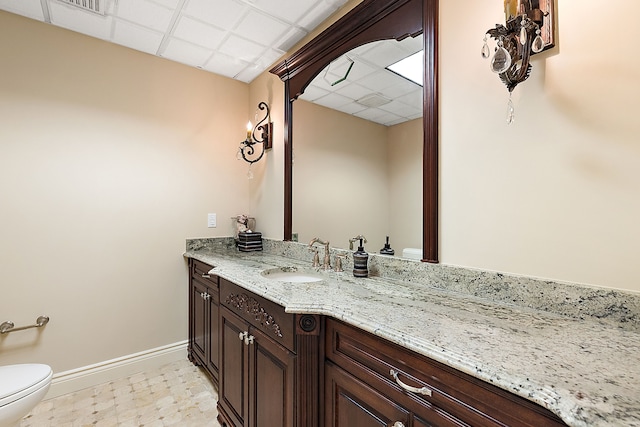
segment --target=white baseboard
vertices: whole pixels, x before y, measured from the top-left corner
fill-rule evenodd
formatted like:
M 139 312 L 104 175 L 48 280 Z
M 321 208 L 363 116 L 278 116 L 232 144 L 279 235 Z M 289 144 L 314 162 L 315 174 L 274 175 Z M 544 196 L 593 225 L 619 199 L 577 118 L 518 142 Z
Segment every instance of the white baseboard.
M 135 374 L 139 372 L 156 369 L 166 364 L 187 359 L 187 340 L 176 343 L 151 349 L 95 364 L 67 371 L 54 374 L 50 388 L 45 399 L 53 398 L 65 394 L 74 392 Z

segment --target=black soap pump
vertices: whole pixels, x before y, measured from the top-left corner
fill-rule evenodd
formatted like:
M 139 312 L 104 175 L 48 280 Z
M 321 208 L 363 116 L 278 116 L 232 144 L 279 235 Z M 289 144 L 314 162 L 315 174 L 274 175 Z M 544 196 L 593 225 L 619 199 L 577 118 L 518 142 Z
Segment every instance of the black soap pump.
M 394 255 L 395 253 L 394 249 L 392 249 L 389 243 L 389 236 L 386 236 L 386 242 L 383 248 L 380 250 L 380 254 L 387 255 Z
M 368 259 L 369 255 L 364 249 L 363 240 L 365 244 L 367 241 L 365 237 L 360 235 L 350 239 L 350 249 L 354 248 L 352 245 L 354 241 L 359 241 L 359 245 L 357 251 L 353 253 L 353 266 L 354 264 L 353 273 L 354 277 L 368 277 Z

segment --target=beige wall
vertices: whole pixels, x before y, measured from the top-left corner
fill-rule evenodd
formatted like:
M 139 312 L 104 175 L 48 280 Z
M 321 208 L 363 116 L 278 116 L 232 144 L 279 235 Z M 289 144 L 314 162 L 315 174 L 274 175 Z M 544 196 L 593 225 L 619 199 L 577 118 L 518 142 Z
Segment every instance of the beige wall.
M 421 118 L 387 128 L 387 155 L 389 171 L 389 216 L 390 220 L 389 229 L 390 243 L 397 256 L 402 256 L 402 248 L 422 248 L 422 215 L 423 211 L 422 190 L 422 170 L 423 120 Z
M 625 8 L 608 8 L 594 2 L 558 1 L 558 47 L 534 59 L 532 76 L 514 91 L 516 122 L 510 126 L 505 125 L 507 91 L 479 54 L 484 32 L 503 18 L 501 2 L 440 1 L 441 173 L 441 261 L 446 263 L 596 285 L 640 291 L 640 263 L 636 260 L 640 249 L 640 122 L 637 117 L 640 94 L 640 57 L 630 54 L 625 40 L 636 40 L 640 34 L 634 18 L 640 13 L 640 2 L 624 1 Z
M 603 8 L 601 4 L 572 1 L 558 2 L 558 46 L 534 59 L 532 77 L 514 91 L 516 122 L 508 127 L 505 122 L 508 92 L 479 53 L 485 31 L 504 19 L 502 2 L 470 2 L 463 0 L 440 1 L 440 198 L 440 259 L 443 263 L 636 291 L 640 291 L 640 267 L 636 259 L 640 249 L 640 166 L 640 123 L 637 119 L 637 101 L 640 97 L 640 57 L 629 54 L 628 44 L 617 41 L 638 39 L 640 30 L 633 20 L 640 10 L 640 3 L 625 1 L 625 14 L 619 14 L 620 8 Z M 282 84 L 272 76 L 263 77 L 250 85 L 259 92 L 265 81 L 282 88 Z M 282 188 L 264 188 L 262 196 L 280 197 Z M 269 224 L 274 233 L 282 231 Z
M 0 212 L 0 321 L 11 320 L 18 326 L 33 323 L 39 314 L 50 315 L 51 321 L 42 333 L 32 330 L 0 336 L 0 365 L 36 361 L 52 364 L 56 373 L 187 339 L 187 272 L 183 256 L 185 238 L 230 235 L 230 216 L 249 209 L 249 188 L 244 178 L 245 168 L 234 159 L 238 143 L 242 139 L 249 100 L 248 85 L 0 11 Z M 206 228 L 208 212 L 218 213 L 218 228 Z
M 293 233 L 299 233 L 300 242 L 308 242 L 315 237 L 330 241 L 332 247 L 349 248 L 349 238 L 362 234 L 368 239 L 367 251 L 374 252 L 382 247 L 385 235 L 389 234 L 389 195 L 387 157 L 387 130 L 384 126 L 334 110 L 300 100 L 294 103 L 294 123 L 293 136 L 294 140 L 293 189 Z

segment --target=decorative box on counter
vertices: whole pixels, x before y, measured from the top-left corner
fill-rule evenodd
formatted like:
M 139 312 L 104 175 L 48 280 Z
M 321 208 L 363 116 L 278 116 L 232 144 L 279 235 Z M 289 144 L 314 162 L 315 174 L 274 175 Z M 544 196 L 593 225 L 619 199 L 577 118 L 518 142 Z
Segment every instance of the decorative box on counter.
M 262 236 L 261 232 L 239 232 L 238 235 L 237 245 L 239 250 L 244 252 L 259 251 L 263 251 Z

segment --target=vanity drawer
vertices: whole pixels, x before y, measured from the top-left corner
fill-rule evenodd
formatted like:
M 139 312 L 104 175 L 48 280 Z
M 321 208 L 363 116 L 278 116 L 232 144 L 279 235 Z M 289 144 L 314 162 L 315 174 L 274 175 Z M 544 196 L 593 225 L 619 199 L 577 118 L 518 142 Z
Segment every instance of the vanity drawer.
M 417 411 L 415 404 L 431 407 L 438 407 L 459 419 L 474 426 L 521 426 L 525 427 L 564 426 L 561 420 L 547 410 L 527 400 L 466 374 L 397 345 L 374 335 L 333 319 L 326 319 L 326 344 L 327 358 L 362 380 L 372 385 L 383 384 L 391 386 L 395 392 L 407 395 L 409 408 Z M 415 390 L 407 391 L 396 382 L 400 381 Z M 397 373 L 397 380 L 391 374 L 392 370 Z M 415 391 L 423 388 L 423 394 Z
M 295 330 L 294 323 L 294 315 L 285 313 L 284 307 L 257 295 L 225 279 L 220 278 L 220 303 L 225 306 L 234 313 L 241 317 L 252 326 L 262 331 L 269 337 L 282 345 L 289 350 L 294 351 Z
M 208 273 L 213 267 L 203 262 L 199 261 L 195 259 L 191 259 L 191 277 L 198 280 L 200 282 L 217 288 L 218 284 L 218 278 L 216 275 L 212 275 Z

